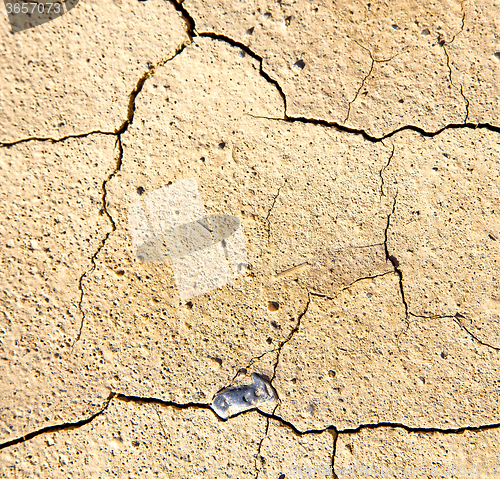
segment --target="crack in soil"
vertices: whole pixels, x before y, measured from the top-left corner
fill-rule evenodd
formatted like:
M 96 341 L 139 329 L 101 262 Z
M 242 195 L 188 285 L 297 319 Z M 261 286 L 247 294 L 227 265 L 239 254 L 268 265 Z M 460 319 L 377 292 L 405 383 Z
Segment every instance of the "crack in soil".
M 390 227 L 390 223 L 391 217 L 395 211 L 397 196 L 397 191 L 394 197 L 392 209 L 387 218 L 387 223 L 386 227 L 384 231 L 384 249 L 385 253 L 386 261 L 390 261 L 394 268 L 394 272 L 398 275 L 399 279 L 399 286 L 401 298 L 405 311 L 405 318 L 408 324 L 409 307 L 406 300 L 405 295 L 403 284 L 403 276 L 402 272 L 399 268 L 399 263 L 395 256 L 390 254 L 387 243 L 388 243 L 388 231 Z
M 277 348 L 269 350 L 268 350 L 255 357 L 251 358 L 245 367 L 241 368 L 236 372 L 231 381 L 232 384 L 241 373 L 246 374 L 248 369 L 254 364 L 267 355 L 273 353 L 277 351 Z M 218 391 L 220 392 L 228 387 L 229 386 L 226 386 L 222 388 Z
M 341 293 L 351 288 L 355 284 L 362 281 L 375 279 L 376 278 L 385 276 L 391 274 L 395 274 L 395 270 L 393 270 L 371 276 L 367 276 L 358 278 L 347 285 L 341 288 L 335 295 L 336 296 L 331 296 L 313 291 L 310 291 L 308 287 L 304 286 L 310 295 L 314 296 L 319 297 L 324 299 L 333 300 L 337 299 Z
M 163 425 L 162 419 L 157 405 L 155 403 L 154 408 L 158 417 L 159 423 L 163 433 L 163 437 L 167 440 L 168 440 L 168 438 L 167 434 Z
M 332 457 L 331 460 L 331 467 L 332 475 L 334 479 L 338 479 L 338 477 L 336 473 L 335 472 L 335 460 L 336 452 L 338 437 L 338 432 L 336 431 L 332 431 L 333 439 Z
M 285 179 L 283 184 L 279 187 L 277 192 L 273 199 L 271 206 L 265 219 L 265 221 L 267 225 L 267 237 L 269 243 L 271 231 L 271 223 L 269 219 L 270 216 L 277 200 L 279 196 L 281 190 L 284 186 L 286 184 L 287 180 Z
M 84 326 L 86 315 L 82 307 L 84 295 L 83 280 L 89 277 L 95 270 L 97 266 L 96 261 L 98 255 L 104 247 L 106 242 L 110 236 L 116 229 L 116 223 L 112 216 L 108 211 L 107 194 L 107 184 L 120 172 L 123 162 L 123 156 L 124 152 L 122 140 L 122 136 L 133 122 L 136 108 L 136 100 L 143 88 L 146 81 L 153 76 L 156 70 L 182 53 L 189 43 L 184 42 L 177 47 L 173 55 L 159 61 L 148 69 L 138 80 L 135 87 L 129 95 L 129 102 L 127 110 L 127 117 L 118 130 L 112 134 L 116 136 L 115 147 L 118 147 L 118 155 L 115 168 L 102 183 L 102 212 L 107 218 L 111 225 L 111 231 L 107 232 L 103 239 L 91 258 L 92 266 L 89 270 L 84 272 L 79 279 L 78 286 L 80 293 L 78 308 L 81 314 L 81 322 L 78 334 L 72 346 L 71 351 L 73 352 L 76 343 L 80 340 Z
M 389 166 L 394 155 L 395 149 L 395 147 L 393 143 L 392 145 L 392 150 L 387 162 L 382 168 L 379 172 L 379 175 L 381 179 L 381 184 L 380 189 L 381 193 L 380 196 L 386 196 L 383 189 L 384 189 L 384 179 L 383 174 L 385 171 Z
M 463 86 L 461 83 L 459 88 L 453 81 L 453 76 L 452 67 L 448 50 L 446 45 L 451 45 L 455 40 L 458 35 L 463 32 L 465 24 L 465 19 L 466 15 L 464 6 L 464 2 L 462 0 L 461 5 L 462 15 L 461 26 L 460 30 L 454 34 L 450 42 L 446 42 L 439 34 L 438 39 L 438 44 L 442 47 L 446 57 L 446 62 L 449 73 L 449 79 L 450 83 L 453 87 L 459 91 L 465 104 L 465 112 L 464 123 L 468 123 L 467 122 L 469 115 L 469 101 L 463 92 Z
M 295 333 L 299 330 L 301 323 L 302 319 L 308 311 L 309 307 L 311 303 L 311 295 L 308 291 L 308 300 L 303 311 L 298 315 L 296 324 L 287 337 L 280 344 L 277 349 L 276 361 L 273 368 L 273 375 L 270 380 L 271 386 L 274 379 L 275 379 L 277 370 L 279 363 L 280 358 L 283 347 L 292 339 Z
M 498 133 L 500 133 L 500 127 L 487 123 L 479 123 L 475 124 L 467 122 L 468 116 L 468 100 L 464 97 L 466 104 L 466 115 L 463 123 L 450 123 L 435 131 L 427 131 L 420 127 L 413 125 L 404 125 L 380 137 L 372 136 L 362 129 L 351 128 L 336 122 L 317 118 L 310 118 L 298 116 L 289 116 L 287 112 L 287 98 L 281 86 L 278 81 L 270 76 L 263 68 L 264 58 L 255 52 L 248 46 L 243 43 L 233 39 L 231 37 L 213 32 L 197 32 L 194 19 L 184 7 L 182 3 L 175 0 L 169 0 L 180 14 L 186 23 L 187 27 L 187 33 L 191 40 L 196 36 L 208 38 L 226 43 L 234 47 L 238 47 L 255 60 L 259 62 L 259 74 L 269 83 L 275 87 L 283 102 L 283 117 L 279 118 L 248 114 L 254 118 L 259 118 L 290 123 L 296 122 L 334 128 L 340 131 L 360 135 L 366 140 L 376 143 L 389 138 L 403 131 L 409 130 L 420 134 L 425 137 L 434 137 L 449 129 L 484 129 Z M 363 48 L 368 51 L 372 60 L 372 64 L 369 74 L 371 74 L 375 62 L 387 62 L 393 59 L 397 54 L 388 59 L 378 60 L 374 58 L 369 49 L 357 43 Z M 350 104 L 355 101 L 362 87 L 362 85 L 356 96 L 349 105 L 350 112 Z M 462 22 L 462 28 L 465 21 L 465 12 L 464 10 Z M 369 75 L 367 75 L 361 84 L 363 85 Z
M 249 369 L 252 365 L 263 357 L 269 354 L 276 353 L 276 357 L 275 362 L 273 366 L 273 374 L 269 382 L 272 387 L 272 382 L 275 378 L 281 354 L 283 348 L 293 337 L 295 333 L 299 330 L 302 319 L 307 312 L 311 301 L 311 293 L 304 287 L 308 294 L 308 300 L 303 311 L 298 315 L 296 324 L 285 339 L 281 341 L 277 348 L 266 351 L 259 355 L 252 358 L 251 359 L 246 367 L 238 370 L 232 379 L 232 382 L 234 382 L 241 372 L 247 373 L 247 369 Z M 219 390 L 219 392 L 227 388 L 227 385 Z M 275 411 L 279 405 L 279 401 L 274 410 Z
M 173 5 L 175 9 L 179 12 L 182 18 L 186 24 L 186 31 L 191 41 L 193 40 L 193 37 L 197 35 L 194 19 L 192 17 L 183 6 L 183 0 L 178 1 L 176 0 L 166 0 Z
M 464 315 L 458 312 L 453 315 L 423 315 L 410 312 L 409 311 L 409 315 L 417 318 L 430 319 L 451 319 L 462 329 L 474 340 L 478 343 L 486 347 L 488 347 L 494 350 L 500 351 L 500 348 L 485 342 L 480 339 L 476 336 L 463 324 L 462 319 L 467 319 Z
M 368 141 L 375 143 L 388 139 L 397 134 L 404 131 L 412 131 L 419 134 L 424 137 L 431 138 L 439 135 L 447 130 L 464 129 L 476 130 L 479 129 L 500 133 L 500 126 L 496 126 L 489 123 L 450 123 L 435 131 L 427 131 L 420 127 L 413 125 L 404 125 L 380 137 L 376 137 L 369 134 L 364 130 L 361 129 L 351 128 L 333 121 L 303 117 L 290 117 L 287 115 L 283 118 L 270 117 L 252 114 L 248 113 L 248 115 L 254 118 L 281 122 L 311 124 L 328 128 L 334 128 L 339 131 L 350 133 L 361 136 Z
M 73 139 L 84 138 L 89 137 L 96 134 L 115 136 L 117 134 L 114 132 L 98 130 L 93 130 L 88 132 L 73 134 L 66 135 L 62 137 L 58 138 L 46 137 L 34 137 L 34 136 L 11 141 L 9 142 L 0 142 L 0 147 L 7 148 L 20 144 L 27 143 L 32 141 L 57 143 L 65 141 L 69 139 Z
M 108 209 L 107 194 L 107 185 L 119 172 L 122 166 L 124 150 L 122 140 L 122 136 L 133 122 L 136 108 L 136 99 L 141 92 L 146 81 L 153 76 L 157 69 L 161 67 L 182 53 L 187 46 L 192 42 L 192 37 L 187 33 L 191 41 L 181 43 L 176 49 L 172 55 L 160 60 L 149 68 L 138 80 L 135 87 L 129 95 L 129 101 L 127 109 L 127 116 L 120 127 L 115 132 L 107 131 L 95 130 L 88 132 L 66 135 L 60 138 L 42 137 L 30 137 L 8 142 L 0 142 L 0 147 L 9 148 L 13 146 L 33 141 L 57 143 L 65 141 L 69 139 L 89 137 L 96 134 L 115 136 L 116 138 L 115 148 L 118 147 L 118 154 L 115 168 L 102 183 L 101 192 L 101 214 L 105 215 L 111 225 L 111 231 L 107 232 L 97 248 L 90 258 L 92 264 L 89 270 L 83 272 L 79 278 L 78 283 L 79 296 L 77 307 L 81 315 L 81 320 L 79 330 L 71 348 L 71 353 L 73 353 L 76 343 L 81 339 L 86 317 L 83 307 L 83 301 L 85 293 L 84 286 L 84 280 L 94 272 L 97 267 L 97 257 L 104 247 L 111 234 L 116 230 L 116 223 Z
M 348 103 L 348 108 L 346 116 L 343 121 L 344 123 L 348 121 L 350 115 L 351 109 L 352 104 L 355 102 L 364 86 L 366 81 L 372 74 L 375 63 L 382 63 L 389 62 L 400 53 L 396 54 L 389 58 L 380 60 L 374 58 L 372 52 L 367 48 L 361 44 L 357 41 L 353 39 L 354 42 L 364 50 L 368 52 L 371 60 L 371 64 L 368 73 L 364 76 L 358 89 L 355 94 L 354 98 Z
M 260 461 L 262 466 L 264 463 L 265 458 L 261 455 L 261 452 L 263 443 L 268 436 L 271 418 L 266 418 L 266 426 L 264 435 L 260 441 L 259 444 L 255 458 L 254 463 L 256 472 L 255 479 L 259 479 L 258 478 L 260 474 L 260 470 L 258 464 L 259 459 Z
M 450 62 L 450 58 L 446 43 L 445 42 L 442 46 L 444 53 L 445 53 L 447 66 L 449 73 L 449 79 L 450 83 L 454 88 L 458 90 L 465 104 L 465 116 L 463 121 L 466 125 L 469 115 L 469 108 L 470 104 L 468 99 L 463 92 L 463 86 L 461 83 L 459 87 L 454 83 L 452 75 L 452 67 Z
M 275 410 L 271 413 L 256 409 L 242 412 L 237 415 L 256 413 L 267 418 L 266 435 L 260 442 L 256 460 L 259 456 L 261 448 L 269 429 L 270 420 L 274 420 L 283 426 L 288 428 L 297 435 L 301 436 L 315 434 L 321 434 L 327 431 L 331 432 L 334 438 L 332 460 L 332 472 L 335 478 L 334 464 L 338 436 L 344 434 L 348 435 L 355 434 L 366 429 L 398 428 L 410 433 L 423 433 L 460 434 L 466 431 L 480 432 L 495 429 L 500 429 L 500 423 L 484 424 L 475 426 L 469 425 L 451 428 L 445 428 L 410 426 L 401 423 L 391 422 L 383 422 L 362 424 L 352 428 L 339 429 L 333 425 L 329 425 L 324 428 L 301 430 L 291 422 L 275 414 Z M 90 416 L 79 421 L 59 424 L 45 427 L 0 444 L 0 450 L 26 442 L 43 434 L 68 430 L 77 429 L 90 423 L 109 409 L 110 404 L 115 400 L 137 404 L 149 404 L 181 410 L 186 409 L 199 409 L 210 410 L 219 421 L 225 422 L 232 419 L 222 419 L 213 412 L 210 404 L 189 402 L 185 403 L 178 403 L 157 398 L 149 397 L 131 396 L 120 393 L 111 392 L 100 410 Z M 165 435 L 166 432 L 162 424 L 161 426 Z
M 495 350 L 500 351 L 500 347 L 497 347 L 483 341 L 476 336 L 465 326 L 461 320 L 465 318 L 464 316 L 459 313 L 456 313 L 453 317 L 453 319 L 457 324 L 461 328 L 467 333 L 476 341 L 480 344 Z
M 109 406 L 112 400 L 115 396 L 115 393 L 111 392 L 101 409 L 89 417 L 79 421 L 60 424 L 58 425 L 47 426 L 14 439 L 0 444 L 0 450 L 9 447 L 26 442 L 38 436 L 46 433 L 57 432 L 63 430 L 69 430 L 79 428 L 90 423 L 104 412 Z
M 259 73 L 266 81 L 274 86 L 282 99 L 284 107 L 284 119 L 289 119 L 287 113 L 287 99 L 279 82 L 271 77 L 263 68 L 264 58 L 251 50 L 248 46 L 225 35 L 209 32 L 203 32 L 198 34 L 197 36 L 209 38 L 226 43 L 234 47 L 238 47 L 255 60 L 259 61 Z M 258 117 L 253 115 L 249 115 L 253 117 Z
M 76 343 L 80 340 L 84 326 L 86 315 L 82 305 L 85 292 L 84 290 L 83 283 L 84 279 L 89 277 L 94 272 L 97 267 L 96 259 L 99 254 L 104 247 L 106 242 L 110 236 L 116 229 L 116 224 L 113 218 L 107 208 L 107 185 L 111 180 L 120 170 L 122 165 L 123 151 L 123 146 L 121 140 L 121 135 L 118 135 L 116 140 L 115 147 L 118 147 L 118 154 L 115 168 L 102 183 L 102 190 L 101 201 L 102 207 L 101 211 L 107 218 L 111 225 L 111 230 L 106 233 L 90 260 L 92 264 L 91 268 L 83 273 L 80 277 L 78 282 L 78 286 L 80 293 L 80 297 L 78 303 L 78 309 L 81 315 L 81 321 L 79 331 L 71 347 L 71 352 L 73 352 Z
M 450 123 L 434 131 L 427 131 L 420 127 L 413 125 L 404 125 L 382 136 L 378 137 L 371 135 L 362 129 L 351 128 L 336 122 L 318 118 L 312 118 L 297 116 L 292 117 L 287 114 L 287 99 L 279 82 L 271 77 L 263 68 L 264 59 L 245 44 L 225 35 L 212 32 L 197 32 L 194 19 L 184 7 L 182 3 L 176 0 L 168 0 L 180 14 L 186 24 L 186 32 L 189 38 L 189 42 L 183 42 L 172 56 L 159 62 L 143 75 L 130 95 L 128 118 L 117 132 L 96 131 L 66 136 L 60 139 L 55 139 L 44 137 L 34 137 L 8 142 L 0 142 L 0 147 L 7 147 L 29 141 L 61 141 L 65 139 L 83 137 L 98 133 L 116 135 L 124 132 L 132 122 L 135 105 L 135 99 L 142 89 L 144 82 L 154 74 L 155 70 L 174 58 L 193 42 L 194 37 L 204 37 L 223 42 L 241 49 L 252 58 L 259 62 L 259 74 L 268 82 L 274 86 L 282 99 L 284 107 L 283 118 L 270 117 L 248 114 L 254 118 L 259 118 L 290 123 L 302 123 L 334 128 L 340 131 L 360 135 L 365 139 L 371 142 L 376 143 L 407 130 L 416 132 L 425 137 L 434 137 L 449 129 L 483 129 L 500 134 L 500 127 L 489 123 L 473 123 L 467 122 L 469 100 L 464 96 L 467 108 L 467 113 L 463 123 Z M 462 3 L 462 27 L 448 44 L 452 43 L 457 35 L 462 32 L 465 22 L 465 10 Z M 389 62 L 392 58 L 380 60 L 374 59 L 371 55 L 373 62 Z M 363 48 L 369 52 L 367 48 L 357 43 Z
M 239 48 L 259 63 L 259 74 L 269 83 L 275 87 L 283 102 L 283 118 L 275 118 L 250 115 L 255 118 L 260 118 L 291 123 L 311 124 L 362 136 L 365 140 L 376 143 L 407 130 L 413 131 L 425 137 L 432 138 L 449 129 L 484 129 L 500 134 L 500 127 L 487 123 L 468 123 L 469 102 L 463 93 L 463 86 L 458 87 L 453 83 L 451 66 L 446 44 L 442 45 L 446 55 L 451 84 L 460 91 L 466 106 L 466 113 L 463 123 L 450 123 L 435 131 L 427 131 L 420 127 L 412 125 L 402 126 L 380 137 L 372 136 L 362 129 L 350 128 L 336 122 L 317 118 L 292 117 L 287 114 L 287 99 L 278 81 L 272 78 L 263 68 L 264 59 L 244 44 L 224 35 L 211 32 L 197 33 L 194 20 L 181 3 L 175 0 L 169 0 L 185 21 L 189 41 L 182 43 L 171 57 L 162 60 L 148 70 L 138 81 L 134 90 L 130 93 L 126 119 L 117 131 L 113 132 L 96 130 L 84 133 L 68 135 L 57 139 L 46 137 L 30 137 L 9 142 L 1 142 L 0 147 L 8 147 L 32 141 L 50 142 L 54 143 L 64 141 L 71 138 L 84 138 L 95 134 L 112 135 L 117 137 L 118 156 L 116 167 L 102 183 L 102 210 L 111 224 L 111 230 L 105 236 L 91 259 L 92 267 L 80 277 L 78 286 L 80 292 L 79 309 L 82 314 L 80 330 L 75 343 L 80 339 L 84 324 L 85 316 L 82 305 L 84 295 L 83 280 L 95 270 L 97 257 L 109 237 L 116 229 L 116 223 L 107 208 L 107 185 L 121 169 L 123 157 L 123 147 L 121 137 L 133 122 L 136 106 L 136 100 L 146 81 L 155 74 L 155 70 L 180 54 L 192 42 L 195 36 L 210 38 Z M 468 431 L 482 432 L 486 430 L 500 428 L 500 423 L 442 429 L 433 427 L 414 427 L 399 423 L 383 422 L 363 424 L 356 427 L 340 430 L 331 425 L 321 429 L 311 429 L 302 431 L 292 423 L 275 414 L 276 407 L 272 414 L 256 409 L 257 413 L 267 418 L 266 437 L 271 419 L 290 429 L 297 435 L 318 434 L 328 431 L 334 432 L 334 439 L 332 459 L 332 470 L 335 478 L 334 464 L 337 441 L 339 434 L 354 434 L 364 429 L 391 428 L 400 428 L 409 433 L 431 433 L 458 434 Z M 198 403 L 178 403 L 155 398 L 132 396 L 111 392 L 100 410 L 87 418 L 78 421 L 45 427 L 15 439 L 0 444 L 1 449 L 26 442 L 42 434 L 78 428 L 90 423 L 107 410 L 113 399 L 138 404 L 151 404 L 178 409 L 186 409 L 190 408 L 212 410 L 210 404 Z M 387 225 L 384 232 L 384 247 L 386 258 L 393 266 L 395 270 L 371 277 L 359 278 L 344 289 L 359 281 L 386 275 L 394 272 L 398 275 L 401 296 L 407 322 L 409 315 L 418 316 L 409 312 L 403 288 L 403 276 L 396 258 L 388 253 L 388 233 L 391 217 L 395 212 L 397 193 L 396 193 L 391 211 L 387 218 Z M 293 337 L 300 327 L 301 319 L 308 312 L 312 295 L 332 299 L 325 295 L 308 291 L 308 301 L 304 310 L 298 317 L 297 323 L 286 339 L 281 342 L 278 348 L 271 382 L 275 379 L 282 349 Z M 355 97 L 349 104 L 346 122 L 350 113 L 351 105 L 356 99 L 373 70 L 375 61 L 387 61 L 391 60 L 375 60 L 369 50 L 364 47 L 369 53 L 372 61 L 368 74 L 364 77 Z M 493 349 L 500 350 L 500 348 L 485 343 L 472 334 L 460 321 L 461 316 L 458 312 L 455 316 L 449 316 L 476 341 Z M 383 172 L 388 166 L 394 154 L 394 147 L 385 167 L 380 171 L 382 196 L 384 183 Z M 462 2 L 463 17 L 461 30 L 454 36 L 449 45 L 464 28 L 465 12 Z M 266 219 L 268 221 L 270 213 L 279 194 L 279 189 Z M 256 411 L 245 411 L 240 414 L 247 414 Z M 262 446 L 264 437 L 259 445 L 259 453 Z

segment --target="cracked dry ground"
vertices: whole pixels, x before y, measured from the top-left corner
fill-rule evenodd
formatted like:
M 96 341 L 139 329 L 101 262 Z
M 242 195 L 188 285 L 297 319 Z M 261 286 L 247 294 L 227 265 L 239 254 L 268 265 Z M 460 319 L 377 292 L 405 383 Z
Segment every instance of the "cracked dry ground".
M 295 477 L 498 477 L 499 463 L 500 245 L 499 177 L 500 173 L 500 4 L 497 0 L 470 2 L 276 2 L 117 0 L 107 3 L 88 0 L 53 22 L 14 35 L 1 16 L 1 175 L 0 473 L 4 477 L 290 478 Z M 128 227 L 128 209 L 141 195 L 186 178 L 196 178 L 208 214 L 232 214 L 241 220 L 251 269 L 228 285 L 182 303 L 169 263 L 143 263 L 136 258 Z M 222 422 L 209 407 L 216 392 L 233 383 L 236 373 L 269 375 L 280 398 L 276 408 L 249 411 Z

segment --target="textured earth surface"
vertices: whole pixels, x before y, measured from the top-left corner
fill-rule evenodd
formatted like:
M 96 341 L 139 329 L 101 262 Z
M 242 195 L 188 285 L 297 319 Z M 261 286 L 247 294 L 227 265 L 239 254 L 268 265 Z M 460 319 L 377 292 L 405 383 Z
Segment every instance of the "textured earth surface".
M 311 1 L 270 2 L 248 1 L 84 0 L 59 19 L 13 34 L 5 14 L 0 15 L 0 240 L 0 476 L 8 478 L 125 477 L 204 478 L 499 477 L 498 447 L 500 428 L 500 84 L 500 1 L 427 2 Z M 212 400 L 222 389 L 250 384 L 253 373 L 266 377 L 279 399 L 223 420 L 211 409 Z M 133 211 L 143 211 L 144 244 L 137 244 Z M 222 234 L 209 218 L 233 218 Z M 177 193 L 184 180 L 196 185 L 197 192 Z M 186 299 L 182 280 L 201 290 Z

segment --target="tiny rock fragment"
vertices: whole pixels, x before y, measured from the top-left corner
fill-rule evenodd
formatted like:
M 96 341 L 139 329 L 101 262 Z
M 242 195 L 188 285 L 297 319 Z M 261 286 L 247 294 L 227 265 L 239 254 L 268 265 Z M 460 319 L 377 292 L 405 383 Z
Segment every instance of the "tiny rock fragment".
M 272 403 L 277 400 L 277 396 L 276 392 L 266 377 L 253 372 L 251 376 L 252 382 L 250 385 L 244 385 L 225 389 L 215 396 L 212 402 L 212 409 L 221 419 L 226 419 L 247 410 L 257 408 L 266 403 Z
M 278 279 L 295 274 L 297 274 L 309 267 L 309 266 L 308 262 L 305 262 L 298 265 L 283 271 L 277 274 L 276 273 L 275 279 Z

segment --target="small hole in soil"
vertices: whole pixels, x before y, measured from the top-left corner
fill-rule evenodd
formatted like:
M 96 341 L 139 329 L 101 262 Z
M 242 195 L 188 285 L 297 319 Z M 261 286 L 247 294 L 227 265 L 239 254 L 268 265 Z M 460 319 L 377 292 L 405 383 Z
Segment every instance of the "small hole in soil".
M 211 359 L 216 363 L 220 365 L 218 366 L 222 366 L 222 362 L 223 362 L 221 358 L 215 357 L 211 357 Z
M 299 69 L 302 70 L 305 66 L 305 62 L 302 60 L 298 60 L 294 65 L 294 67 Z
M 274 312 L 278 310 L 279 308 L 279 303 L 278 303 L 274 301 L 269 301 L 268 304 L 268 310 L 272 312 Z

